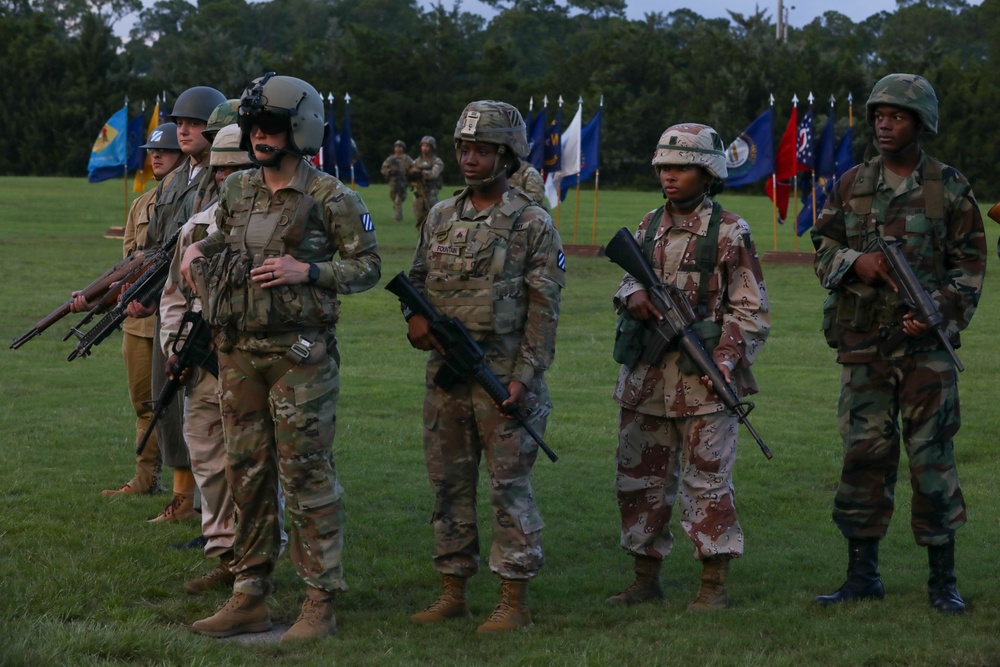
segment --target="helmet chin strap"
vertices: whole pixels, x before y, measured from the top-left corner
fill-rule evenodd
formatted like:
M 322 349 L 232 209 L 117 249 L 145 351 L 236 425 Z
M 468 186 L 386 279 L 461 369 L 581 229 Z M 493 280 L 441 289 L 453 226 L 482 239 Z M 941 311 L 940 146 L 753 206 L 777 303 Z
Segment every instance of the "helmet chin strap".
M 498 176 L 502 173 L 506 171 L 506 167 L 501 163 L 501 158 L 506 151 L 506 146 L 501 144 L 498 149 L 490 176 L 484 179 L 471 179 L 465 178 L 466 184 L 471 187 L 482 187 L 487 186 L 495 182 Z
M 269 168 L 277 168 L 280 164 L 285 154 L 289 152 L 285 149 L 275 148 L 266 144 L 257 144 L 254 148 L 248 151 L 248 153 L 251 163 L 258 167 Z M 256 157 L 255 150 L 272 155 L 270 159 L 264 160 L 260 160 Z
M 670 201 L 671 208 L 677 208 L 681 210 L 692 210 L 698 206 L 707 196 L 707 192 L 684 200 L 677 201 L 671 200 Z M 667 199 L 666 194 L 664 194 L 664 198 Z

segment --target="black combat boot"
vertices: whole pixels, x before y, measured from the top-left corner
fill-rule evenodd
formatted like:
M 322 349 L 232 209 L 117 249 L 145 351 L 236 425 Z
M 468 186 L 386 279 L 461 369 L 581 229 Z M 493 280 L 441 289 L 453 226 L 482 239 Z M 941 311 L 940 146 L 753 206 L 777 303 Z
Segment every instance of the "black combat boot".
M 955 540 L 953 534 L 945 545 L 928 547 L 928 558 L 930 570 L 930 575 L 928 581 L 928 590 L 929 602 L 933 608 L 943 613 L 954 614 L 962 614 L 965 610 L 965 604 L 956 587 L 956 576 L 954 570 L 954 554 Z
M 878 571 L 878 540 L 873 538 L 849 539 L 849 558 L 846 582 L 836 591 L 828 595 L 817 596 L 814 601 L 819 604 L 825 606 L 849 601 L 884 598 L 885 593 Z

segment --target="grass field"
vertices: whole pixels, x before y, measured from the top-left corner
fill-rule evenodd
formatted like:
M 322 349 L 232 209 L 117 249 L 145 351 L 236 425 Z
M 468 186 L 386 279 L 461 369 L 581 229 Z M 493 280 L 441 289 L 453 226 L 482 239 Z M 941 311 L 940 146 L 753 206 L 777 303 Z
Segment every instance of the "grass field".
M 133 425 L 117 334 L 99 346 L 88 360 L 64 361 L 73 346 L 60 340 L 70 322 L 61 323 L 18 350 L 0 350 L 0 498 L 0 665 L 791 665 L 1000 665 L 1000 585 L 996 553 L 1000 536 L 999 392 L 1000 360 L 994 349 L 1000 313 L 1000 289 L 993 274 L 959 353 L 968 370 L 961 377 L 964 423 L 957 439 L 959 468 L 969 509 L 969 524 L 958 533 L 957 572 L 970 612 L 961 618 L 942 617 L 926 605 L 926 553 L 914 545 L 908 522 L 910 492 L 902 475 L 893 525 L 882 547 L 882 574 L 888 593 L 884 601 L 821 610 L 810 600 L 841 585 L 846 562 L 846 545 L 829 518 L 841 460 L 835 413 L 840 372 L 818 329 L 823 294 L 809 265 L 764 263 L 774 329 L 755 368 L 762 391 L 750 419 L 775 453 L 768 463 L 744 430 L 735 478 L 740 516 L 747 538 L 746 554 L 730 571 L 731 610 L 706 616 L 685 613 L 697 587 L 698 566 L 676 521 L 677 548 L 664 567 L 665 602 L 626 610 L 608 609 L 602 600 L 630 582 L 630 559 L 618 548 L 617 510 L 613 490 L 616 406 L 610 396 L 618 368 L 610 358 L 614 321 L 609 302 L 621 272 L 604 258 L 569 256 L 556 361 L 549 377 L 555 408 L 545 439 L 562 458 L 554 465 L 541 456 L 535 468 L 534 487 L 545 522 L 546 565 L 528 592 L 536 627 L 505 637 L 478 637 L 473 631 L 495 605 L 498 581 L 486 570 L 470 582 L 470 600 L 476 618 L 428 628 L 411 625 L 406 616 L 433 600 L 439 580 L 431 568 L 430 494 L 420 443 L 423 354 L 409 348 L 394 299 L 380 286 L 409 265 L 415 237 L 410 210 L 404 223 L 394 226 L 384 185 L 362 191 L 377 224 L 384 274 L 379 288 L 343 299 L 342 341 L 343 377 L 335 452 L 347 510 L 345 565 L 351 591 L 338 598 L 338 637 L 293 647 L 221 642 L 191 634 L 186 626 L 210 613 L 228 596 L 223 590 L 198 598 L 183 594 L 181 583 L 213 566 L 199 554 L 166 549 L 197 534 L 195 525 L 147 524 L 168 498 L 104 498 L 98 493 L 130 478 Z M 108 226 L 122 224 L 122 183 L 87 184 L 81 179 L 0 178 L 0 340 L 13 340 L 120 257 L 120 242 L 101 238 Z M 601 192 L 596 237 L 601 244 L 661 202 L 656 193 Z M 296 616 L 304 589 L 287 558 L 279 562 L 271 608 L 275 622 L 290 623 Z M 722 203 L 750 220 L 761 252 L 773 248 L 770 202 L 762 197 L 722 196 Z M 590 243 L 593 191 L 585 190 L 576 243 Z M 571 204 L 559 216 L 564 243 L 574 243 Z M 794 250 L 791 230 L 782 227 L 779 249 Z M 998 228 L 986 221 L 992 263 Z

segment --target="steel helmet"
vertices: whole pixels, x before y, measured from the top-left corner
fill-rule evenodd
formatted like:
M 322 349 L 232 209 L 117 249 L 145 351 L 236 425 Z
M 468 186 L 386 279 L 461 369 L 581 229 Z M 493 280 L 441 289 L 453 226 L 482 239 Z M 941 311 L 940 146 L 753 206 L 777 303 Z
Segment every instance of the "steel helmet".
M 463 141 L 488 143 L 508 147 L 517 159 L 526 157 L 529 150 L 525 123 L 519 111 L 513 106 L 504 102 L 489 100 L 471 102 L 463 111 L 456 126 L 454 136 L 456 147 Z
M 216 133 L 226 126 L 237 123 L 240 100 L 236 99 L 229 99 L 218 105 L 212 112 L 208 119 L 206 128 L 202 130 L 202 134 L 211 141 L 215 139 Z
M 237 124 L 233 123 L 224 127 L 217 132 L 212 144 L 210 156 L 210 166 L 215 167 L 248 167 L 252 165 L 247 151 L 240 147 L 242 133 Z
M 725 146 L 719 134 L 710 126 L 692 123 L 682 123 L 667 128 L 659 139 L 651 163 L 655 168 L 662 165 L 690 164 L 702 167 L 715 178 L 721 181 L 728 176 L 725 153 Z
M 238 113 L 238 123 L 243 133 L 243 147 L 249 150 L 249 131 L 259 116 L 268 115 L 288 123 L 288 151 L 300 155 L 315 155 L 321 150 L 324 134 L 324 108 L 322 98 L 315 88 L 304 80 L 287 76 L 279 76 L 271 72 L 253 81 L 243 93 Z
M 169 116 L 170 120 L 176 122 L 177 118 L 192 118 L 207 122 L 212 113 L 218 105 L 225 101 L 225 96 L 219 91 L 213 88 L 205 86 L 197 86 L 188 89 L 181 93 L 177 99 Z
M 427 144 L 431 146 L 432 150 L 436 150 L 437 146 L 435 138 L 432 136 L 427 135 L 422 137 L 419 144 Z
M 138 147 L 144 149 L 155 149 L 175 151 L 180 151 L 181 149 L 177 141 L 177 128 L 176 124 L 171 122 L 158 125 L 149 135 L 146 143 Z
M 906 109 L 916 114 L 927 133 L 936 134 L 938 127 L 938 101 L 933 88 L 927 79 L 918 75 L 902 73 L 894 73 L 884 77 L 875 84 L 866 103 L 868 124 L 872 126 L 875 107 L 881 105 L 890 105 Z

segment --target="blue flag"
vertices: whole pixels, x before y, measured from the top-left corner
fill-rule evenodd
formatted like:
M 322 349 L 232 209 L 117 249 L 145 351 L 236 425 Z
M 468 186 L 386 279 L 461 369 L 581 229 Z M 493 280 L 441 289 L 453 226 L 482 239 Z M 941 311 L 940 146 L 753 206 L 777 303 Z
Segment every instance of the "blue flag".
M 92 184 L 123 175 L 127 156 L 127 140 L 128 134 L 127 105 L 125 105 L 105 122 L 93 146 L 91 155 L 88 165 L 88 179 Z
M 128 171 L 137 171 L 142 169 L 144 165 L 146 156 L 145 150 L 140 148 L 144 141 L 144 127 L 145 121 L 144 116 L 141 114 L 128 123 L 127 142 L 127 151 L 128 155 L 127 166 Z
M 849 128 L 841 139 L 834 156 L 834 170 L 832 177 L 817 175 L 816 207 L 818 212 L 823 208 L 833 188 L 839 180 L 854 164 L 852 151 L 853 133 L 852 128 Z M 796 232 L 800 237 L 813 226 L 813 214 L 812 199 L 811 195 L 804 202 L 804 206 L 796 221 Z M 832 122 L 827 124 L 832 126 Z
M 546 145 L 546 110 L 543 106 L 543 108 L 528 125 L 528 138 L 530 149 L 527 160 L 533 167 L 541 172 L 544 167 L 544 160 Z
M 338 177 L 339 172 L 337 168 L 337 146 L 339 142 L 339 137 L 336 126 L 334 112 L 331 104 L 330 112 L 327 118 L 326 123 L 324 142 L 321 150 L 322 170 L 326 173 Z
M 578 174 L 565 175 L 561 181 L 561 198 L 564 199 L 567 191 L 578 183 L 585 181 L 592 177 L 599 167 L 598 159 L 599 155 L 600 134 L 603 108 L 599 108 L 598 113 L 581 129 L 580 154 L 581 158 L 580 170 Z
M 796 145 L 796 156 L 797 170 L 803 170 L 807 171 L 815 169 L 815 163 L 813 119 L 813 111 L 811 107 L 805 115 L 799 122 L 797 129 L 798 133 Z
M 729 146 L 726 153 L 728 176 L 724 182 L 726 187 L 734 188 L 752 184 L 774 173 L 775 168 L 773 123 L 774 119 L 773 108 L 769 107 L 742 133 Z
M 350 112 L 350 104 L 348 99 L 345 109 L 344 119 L 339 140 L 336 148 L 337 162 L 340 174 L 339 178 L 345 182 L 352 181 L 362 187 L 369 187 L 369 178 L 356 145 L 351 135 Z
M 544 149 L 543 168 L 547 180 L 548 175 L 560 171 L 561 167 L 561 106 L 557 111 L 556 115 L 548 125 L 544 143 Z
M 817 174 L 823 176 L 833 176 L 835 172 L 834 120 L 832 109 L 816 146 L 815 163 L 814 168 Z

